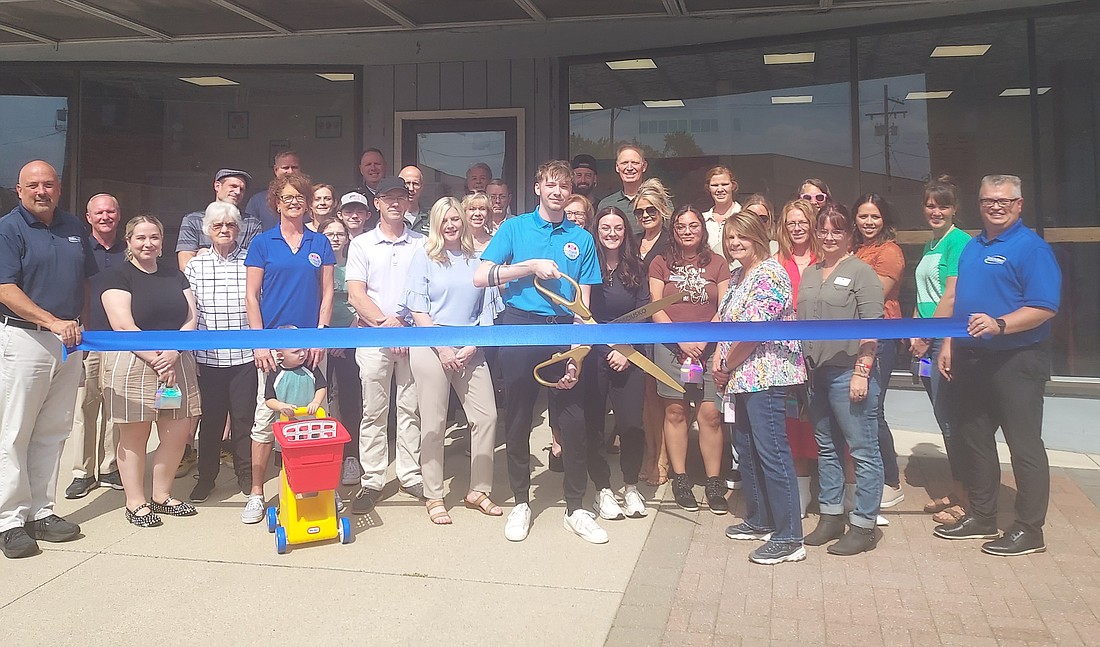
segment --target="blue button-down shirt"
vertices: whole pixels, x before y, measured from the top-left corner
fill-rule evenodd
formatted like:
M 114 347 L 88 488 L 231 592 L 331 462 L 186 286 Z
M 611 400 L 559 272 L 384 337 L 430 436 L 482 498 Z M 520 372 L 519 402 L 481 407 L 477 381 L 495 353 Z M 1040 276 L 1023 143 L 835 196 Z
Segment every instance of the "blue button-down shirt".
M 1060 304 L 1061 272 L 1051 247 L 1034 232 L 1018 221 L 993 239 L 988 238 L 984 230 L 964 247 L 960 257 L 954 311 L 955 316 L 968 316 L 974 313 L 985 313 L 997 319 L 1024 306 L 1043 308 L 1057 312 Z M 955 343 L 963 347 L 974 347 L 995 350 L 1007 350 L 1024 347 L 1046 339 L 1050 334 L 1052 322 L 1048 321 L 1033 329 L 1012 334 L 975 338 L 958 338 Z
M 72 214 L 57 210 L 49 227 L 20 205 L 0 220 L 0 284 L 15 284 L 34 303 L 59 319 L 70 320 L 78 318 L 84 308 L 85 281 L 97 272 L 96 262 L 87 238 L 84 224 Z M 0 315 L 16 316 L 14 312 L 0 303 Z
M 560 223 L 552 223 L 545 220 L 535 211 L 510 218 L 503 222 L 480 257 L 497 264 L 513 264 L 532 259 L 548 259 L 556 262 L 560 272 L 576 280 L 579 284 L 596 285 L 603 282 L 592 235 L 566 218 Z M 554 304 L 534 287 L 534 275 L 506 283 L 501 292 L 505 305 L 540 315 L 572 315 L 564 306 Z M 544 281 L 544 287 L 556 291 L 568 300 L 574 297 L 574 289 L 565 281 Z

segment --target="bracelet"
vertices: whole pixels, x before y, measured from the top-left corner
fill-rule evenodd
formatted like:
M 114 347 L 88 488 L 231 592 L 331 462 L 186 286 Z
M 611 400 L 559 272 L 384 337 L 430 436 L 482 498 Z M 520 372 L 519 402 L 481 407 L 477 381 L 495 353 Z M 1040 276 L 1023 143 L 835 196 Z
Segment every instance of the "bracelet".
M 856 364 L 853 371 L 856 376 L 865 377 L 865 378 L 870 376 L 870 367 L 864 364 Z

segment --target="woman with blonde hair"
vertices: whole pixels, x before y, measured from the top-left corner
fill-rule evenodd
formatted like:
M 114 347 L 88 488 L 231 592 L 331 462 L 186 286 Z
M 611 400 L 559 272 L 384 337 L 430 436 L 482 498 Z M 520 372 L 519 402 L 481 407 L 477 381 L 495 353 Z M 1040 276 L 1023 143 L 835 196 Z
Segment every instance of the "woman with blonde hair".
M 735 199 L 739 186 L 733 171 L 726 166 L 718 165 L 709 169 L 705 175 L 704 185 L 713 202 L 712 208 L 702 213 L 708 232 L 708 236 L 712 250 L 717 254 L 722 255 L 723 236 L 722 229 L 724 222 L 730 217 L 740 212 L 743 207 Z
M 189 516 L 196 514 L 194 506 L 170 495 L 176 470 L 201 408 L 195 359 L 189 351 L 164 350 L 160 351 L 113 351 L 105 354 L 102 378 L 112 420 L 119 428 L 118 464 L 126 496 L 125 516 L 129 522 L 139 527 L 161 526 L 160 515 Z M 103 280 L 102 304 L 112 329 L 118 331 L 163 330 L 195 330 L 197 325 L 196 302 L 187 279 L 174 264 L 158 263 L 163 247 L 164 232 L 162 222 L 150 215 L 139 215 L 128 222 L 125 229 L 127 263 L 112 269 Z M 153 456 L 152 496 L 147 501 L 144 489 L 145 465 L 148 441 L 153 421 L 157 422 L 159 445 Z
M 322 222 L 336 215 L 335 193 L 335 189 L 331 184 L 321 183 L 316 183 L 312 185 L 313 194 L 311 199 L 310 212 L 311 216 L 305 226 L 313 231 L 318 231 Z
M 497 413 L 494 389 L 483 349 L 473 346 L 410 347 L 410 364 L 418 392 L 421 421 L 421 465 L 427 512 L 432 524 L 451 525 L 452 520 L 444 502 L 444 473 L 443 466 L 448 394 L 453 387 L 470 423 L 470 487 L 463 504 L 488 516 L 502 516 L 502 510 L 489 497 L 492 487 Z M 472 280 L 480 262 L 464 207 L 454 198 L 446 197 L 437 201 L 430 210 L 427 242 L 413 255 L 401 307 L 409 311 L 415 327 L 491 325 L 501 308 L 495 288 L 476 288 Z
M 492 237 L 488 227 L 490 220 L 490 200 L 487 194 L 481 191 L 476 191 L 467 195 L 462 199 L 461 206 L 467 224 L 467 229 L 472 240 L 473 248 L 478 254 L 487 246 Z

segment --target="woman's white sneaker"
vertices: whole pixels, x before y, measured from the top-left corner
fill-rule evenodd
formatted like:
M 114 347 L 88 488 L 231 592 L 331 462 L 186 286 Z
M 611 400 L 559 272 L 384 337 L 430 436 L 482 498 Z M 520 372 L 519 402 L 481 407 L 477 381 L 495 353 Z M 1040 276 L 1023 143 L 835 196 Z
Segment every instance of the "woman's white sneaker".
M 531 511 L 528 503 L 518 503 L 509 514 L 505 526 L 505 534 L 507 540 L 515 542 L 523 541 L 528 535 L 531 524 Z
M 625 518 L 624 513 L 611 489 L 605 488 L 598 491 L 596 495 L 594 506 L 594 510 L 602 519 L 609 520 L 621 520 Z
M 643 518 L 647 516 L 647 512 L 644 498 L 633 484 L 624 486 L 624 503 L 626 516 L 632 518 Z
M 608 543 L 608 534 L 598 524 L 593 513 L 583 509 L 579 509 L 570 514 L 565 515 L 563 522 L 564 527 L 588 542 L 596 544 Z

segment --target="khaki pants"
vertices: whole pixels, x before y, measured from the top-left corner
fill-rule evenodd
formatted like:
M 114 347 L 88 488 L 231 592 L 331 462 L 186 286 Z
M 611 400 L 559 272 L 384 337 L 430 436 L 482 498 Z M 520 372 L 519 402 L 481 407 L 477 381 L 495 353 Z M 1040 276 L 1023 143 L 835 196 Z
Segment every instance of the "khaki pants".
M 421 429 L 421 463 L 425 495 L 429 499 L 442 499 L 444 475 L 443 466 L 447 408 L 449 397 L 449 389 L 453 386 L 470 423 L 471 462 L 469 490 L 490 493 L 492 488 L 497 415 L 493 383 L 483 352 L 480 348 L 462 373 L 444 370 L 434 350 L 429 347 L 410 347 L 411 370 L 415 380 L 420 409 Z
M 53 514 L 61 451 L 72 429 L 77 390 L 81 373 L 81 353 L 74 353 L 62 362 L 62 347 L 57 337 L 49 332 L 31 331 L 0 324 L 0 532 L 22 526 L 28 521 L 42 519 Z
M 77 391 L 73 436 L 74 453 L 73 478 L 92 478 L 117 471 L 116 456 L 118 441 L 118 427 L 110 422 L 110 414 L 103 393 L 101 381 L 102 352 L 86 352 L 83 364 L 86 384 Z
M 387 348 L 358 348 L 355 355 L 362 383 L 364 408 L 359 440 L 360 460 L 363 471 L 361 486 L 380 492 L 385 484 L 385 474 L 388 463 L 387 423 L 389 406 L 391 377 L 396 377 L 397 424 L 395 465 L 397 478 L 402 486 L 411 486 L 421 482 L 420 467 L 420 420 L 417 414 L 417 391 L 414 384 L 408 355 L 397 355 Z

